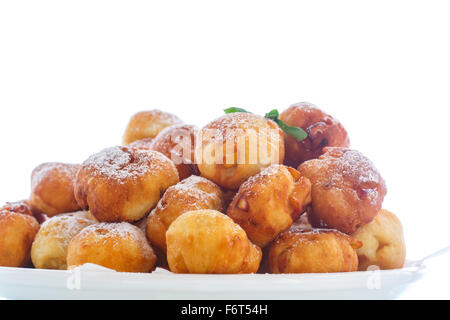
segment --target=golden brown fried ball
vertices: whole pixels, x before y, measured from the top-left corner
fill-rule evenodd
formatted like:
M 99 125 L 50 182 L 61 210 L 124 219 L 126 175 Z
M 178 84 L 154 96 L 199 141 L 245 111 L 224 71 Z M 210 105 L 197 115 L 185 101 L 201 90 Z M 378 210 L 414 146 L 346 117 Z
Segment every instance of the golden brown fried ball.
M 371 161 L 358 151 L 349 149 L 334 147 L 324 148 L 324 154 L 317 159 L 306 161 L 297 169 L 312 182 L 312 205 L 308 212 L 309 220 L 314 227 L 329 228 L 335 229 L 348 234 L 352 234 L 362 225 L 370 222 L 381 208 L 386 191 L 385 182 Z
M 41 212 L 33 211 L 28 201 L 29 200 L 20 200 L 22 201 L 11 202 L 7 202 L 4 206 L 0 207 L 0 211 L 14 212 L 32 216 L 36 219 L 39 224 L 41 224 L 48 218 L 46 214 Z
M 160 152 L 173 161 L 177 168 L 179 174 L 180 180 L 182 180 L 194 174 L 198 174 L 198 169 L 194 162 L 194 155 L 195 137 L 198 131 L 197 127 L 193 125 L 175 125 L 166 128 L 161 131 L 153 141 L 151 148 L 152 150 Z
M 170 186 L 178 182 L 178 173 L 172 161 L 159 152 L 125 147 L 113 147 L 104 150 L 88 158 L 82 165 L 77 177 L 75 188 L 75 196 L 81 208 L 87 209 L 100 221 L 114 222 L 121 221 L 136 221 L 142 218 L 155 206 L 166 189 Z
M 215 210 L 198 210 L 185 213 L 177 218 L 171 225 L 166 233 L 167 247 L 167 257 L 169 265 L 171 271 L 177 273 L 231 274 L 244 273 L 253 273 L 257 271 L 262 257 L 261 249 L 249 241 L 244 230 L 232 221 L 229 217 Z
M 284 134 L 286 151 L 285 158 L 285 164 L 296 167 L 303 162 L 312 159 L 318 158 L 322 153 L 322 149 L 327 146 L 334 147 L 349 147 L 350 143 L 349 138 L 345 129 L 339 121 L 321 110 L 314 105 L 306 102 L 302 102 L 293 105 L 280 114 L 280 119 L 289 125 L 299 127 L 306 131 L 308 135 L 306 139 L 299 141 L 289 135 Z
M 144 138 L 146 139 L 137 140 L 127 145 L 129 147 L 139 148 L 140 149 L 151 150 L 154 138 Z
M 195 159 L 201 175 L 211 180 L 221 186 L 228 189 L 237 189 L 246 179 L 272 164 L 282 163 L 284 158 L 284 141 L 282 131 L 275 122 L 260 116 L 248 113 L 234 113 L 225 115 L 211 122 L 200 130 L 196 140 Z
M 300 214 L 304 212 L 306 207 L 311 201 L 311 184 L 309 180 L 301 175 L 297 170 L 283 165 L 272 165 L 249 179 L 242 184 L 227 211 L 227 215 L 230 217 L 244 229 L 251 241 L 261 247 L 265 247 L 269 243 L 276 238 L 276 236 L 290 227 Z
M 123 144 L 127 145 L 137 140 L 148 138 L 154 138 L 165 128 L 172 125 L 180 124 L 184 122 L 176 116 L 170 113 L 155 109 L 156 110 L 145 111 L 139 112 L 133 115 L 130 120 L 127 126 L 123 139 Z
M 195 176 L 190 177 L 168 188 L 161 199 L 158 204 L 149 215 L 147 221 L 147 226 L 146 231 L 147 237 L 152 244 L 165 252 L 166 250 L 166 232 L 172 222 L 182 214 L 189 211 L 204 209 L 210 209 L 219 211 L 223 211 L 222 191 L 217 185 L 203 177 Z
M 27 200 L 23 200 L 19 201 L 13 202 L 8 202 L 0 208 L 0 212 L 3 211 L 14 212 L 24 214 L 26 215 L 33 216 L 33 213 L 31 207 L 28 202 Z
M 403 229 L 400 221 L 392 212 L 382 209 L 371 222 L 359 228 L 351 237 L 362 242 L 363 246 L 357 250 L 359 262 L 359 270 L 365 271 L 370 265 L 375 265 L 382 269 L 391 269 L 402 268 L 405 262 L 406 248 L 403 233 Z
M 0 212 L 0 266 L 11 267 L 25 267 L 29 265 L 30 261 L 30 252 L 32 243 L 39 228 L 39 224 L 33 216 L 4 210 Z
M 71 240 L 68 247 L 67 262 L 69 269 L 88 263 L 92 263 L 121 272 L 149 272 L 154 268 L 156 257 L 143 232 L 137 227 L 129 223 L 122 222 L 120 223 L 104 223 L 96 224 L 86 227 Z
M 0 212 L 4 211 L 9 212 L 14 212 L 32 216 L 36 219 L 39 224 L 41 224 L 48 218 L 46 214 L 45 213 L 33 211 L 28 201 L 29 200 L 19 200 L 21 201 L 11 202 L 6 202 L 6 204 L 1 207 L 0 208 Z
M 297 227 L 294 227 L 281 234 L 269 247 L 267 259 L 270 273 L 312 273 L 345 272 L 356 271 L 358 267 L 358 260 L 355 249 L 362 245 L 350 237 L 336 230 L 320 229 L 305 229 Z
M 74 181 L 80 166 L 75 164 L 55 163 L 44 163 L 33 170 L 31 178 L 31 194 L 29 202 L 33 212 L 41 212 L 50 217 L 60 213 L 71 212 L 81 209 L 80 208 L 74 197 Z
M 34 267 L 42 269 L 59 269 L 63 270 L 67 269 L 67 250 L 70 240 L 86 227 L 96 222 L 76 215 L 59 215 L 51 218 L 44 222 L 41 227 L 34 240 L 31 251 L 31 257 Z

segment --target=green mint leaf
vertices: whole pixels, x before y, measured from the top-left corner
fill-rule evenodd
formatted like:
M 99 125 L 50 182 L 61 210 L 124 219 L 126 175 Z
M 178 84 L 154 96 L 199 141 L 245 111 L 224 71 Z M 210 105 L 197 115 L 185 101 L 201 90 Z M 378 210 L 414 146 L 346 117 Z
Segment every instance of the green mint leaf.
M 246 110 L 241 108 L 231 107 L 223 110 L 227 114 L 241 112 L 246 113 L 250 113 L 250 112 Z
M 298 127 L 288 125 L 281 120 L 279 118 L 279 113 L 277 109 L 274 109 L 267 113 L 266 113 L 265 117 L 272 120 L 277 123 L 280 128 L 286 133 L 295 138 L 296 140 L 301 141 L 305 139 L 308 136 L 306 132 L 302 129 Z
M 274 109 L 272 110 L 268 113 L 265 114 L 265 117 L 273 120 L 278 119 L 279 115 L 279 113 L 277 109 Z
M 302 129 L 300 127 L 290 126 L 286 124 L 281 120 L 279 119 L 275 119 L 277 120 L 274 120 L 284 132 L 291 136 L 295 138 L 296 140 L 301 141 L 307 138 L 308 134 Z
M 293 137 L 297 140 L 300 141 L 304 140 L 308 135 L 304 130 L 298 127 L 288 125 L 281 120 L 279 118 L 279 113 L 277 109 L 274 109 L 269 112 L 265 114 L 265 117 L 277 123 L 278 125 L 284 132 Z M 227 114 L 239 112 L 248 113 L 252 113 L 244 109 L 235 107 L 231 107 L 223 110 Z

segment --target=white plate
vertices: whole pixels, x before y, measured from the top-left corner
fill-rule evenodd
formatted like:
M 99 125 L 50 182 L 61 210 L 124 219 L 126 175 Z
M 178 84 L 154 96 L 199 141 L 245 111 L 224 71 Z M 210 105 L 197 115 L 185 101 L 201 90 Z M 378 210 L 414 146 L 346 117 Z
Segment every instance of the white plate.
M 95 265 L 88 264 L 71 271 L 48 270 L 0 267 L 0 297 L 16 299 L 392 299 L 421 276 L 422 265 L 409 262 L 404 269 L 322 274 L 286 274 L 282 275 L 262 274 L 232 275 L 207 275 L 173 274 L 160 268 L 150 274 L 128 273 L 121 273 Z

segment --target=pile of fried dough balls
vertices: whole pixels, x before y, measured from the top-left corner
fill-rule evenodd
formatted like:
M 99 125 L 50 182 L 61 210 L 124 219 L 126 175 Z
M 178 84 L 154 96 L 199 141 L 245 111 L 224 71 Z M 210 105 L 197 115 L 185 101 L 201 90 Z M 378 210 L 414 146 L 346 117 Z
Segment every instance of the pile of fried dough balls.
M 288 125 L 303 128 L 308 137 L 300 142 L 282 131 L 276 122 L 264 117 L 244 112 L 231 113 L 220 117 L 200 129 L 193 125 L 184 124 L 177 116 L 158 110 L 139 112 L 131 118 L 125 132 L 122 146 L 111 147 L 94 154 L 81 164 L 45 163 L 38 166 L 31 174 L 31 195 L 28 200 L 9 203 L 0 208 L 0 266 L 52 269 L 70 269 L 90 262 L 122 272 L 149 272 L 159 267 L 178 273 L 234 274 L 245 273 L 320 273 L 364 270 L 373 265 L 383 269 L 401 268 L 405 260 L 405 246 L 401 222 L 394 214 L 381 208 L 386 192 L 385 182 L 373 163 L 359 151 L 351 149 L 347 132 L 339 121 L 310 103 L 297 103 L 282 112 L 279 118 Z M 255 145 L 259 149 L 277 146 L 277 156 L 269 161 L 258 157 L 252 163 L 236 160 L 250 144 L 241 144 L 225 150 L 222 161 L 199 161 L 204 152 L 211 152 L 224 143 L 234 143 L 254 130 L 267 135 L 267 145 Z M 215 130 L 216 134 L 208 135 L 208 130 Z

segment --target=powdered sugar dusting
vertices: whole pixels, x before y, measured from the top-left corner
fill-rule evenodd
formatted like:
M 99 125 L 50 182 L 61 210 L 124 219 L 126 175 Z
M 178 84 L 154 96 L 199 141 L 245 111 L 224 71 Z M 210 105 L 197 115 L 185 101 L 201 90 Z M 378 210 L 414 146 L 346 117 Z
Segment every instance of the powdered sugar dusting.
M 169 196 L 173 196 L 178 197 L 183 200 L 185 207 L 191 210 L 196 210 L 205 209 L 205 204 L 220 200 L 221 202 L 221 192 L 219 187 L 212 182 L 202 177 L 193 175 L 168 188 L 165 194 L 157 206 L 158 210 L 163 210 L 165 199 Z M 202 185 L 210 185 L 207 187 L 202 189 Z M 218 192 L 207 192 L 211 190 L 215 190 Z
M 203 130 L 211 129 L 219 133 L 206 138 L 215 142 L 226 141 L 232 141 L 244 134 L 247 129 L 253 129 L 263 134 L 267 134 L 269 137 L 269 141 L 279 141 L 281 133 L 278 129 L 278 126 L 274 123 L 273 128 L 270 128 L 271 119 L 269 120 L 257 115 L 249 113 L 231 113 L 218 118 L 207 125 Z
M 171 161 L 162 154 L 156 151 L 144 150 L 134 148 L 122 147 L 117 147 L 106 148 L 102 151 L 89 157 L 83 164 L 84 168 L 92 169 L 94 175 L 99 175 L 123 183 L 129 179 L 135 179 L 148 173 L 153 171 L 162 169 L 163 164 Z
M 28 215 L 33 216 L 33 214 L 30 206 L 27 201 L 28 200 L 20 200 L 22 201 L 12 202 L 7 202 L 4 206 L 0 207 L 0 211 L 14 212 Z
M 156 118 L 161 122 L 167 124 L 171 124 L 182 123 L 181 119 L 175 115 L 171 113 L 162 111 L 158 109 L 152 109 L 154 110 L 144 111 L 139 112 L 133 117 L 141 117 Z
M 335 163 L 340 170 L 341 174 L 347 176 L 352 176 L 357 175 L 356 177 L 359 183 L 372 182 L 381 182 L 381 177 L 374 165 L 370 160 L 359 152 L 355 150 L 347 150 L 341 157 L 337 158 Z
M 198 129 L 195 125 L 190 125 L 180 124 L 167 127 L 160 132 L 157 137 L 153 140 L 151 148 L 153 150 L 158 151 L 170 158 L 178 164 L 178 162 L 189 164 L 193 163 L 194 156 L 193 155 L 195 139 Z
M 272 165 L 264 169 L 257 174 L 248 178 L 248 180 L 243 183 L 243 185 L 250 186 L 260 181 L 263 177 L 267 176 L 271 176 L 279 172 L 283 165 L 275 164 Z
M 352 244 L 353 239 L 346 234 L 335 229 L 313 228 L 305 228 L 298 226 L 293 225 L 290 229 L 281 234 L 277 240 L 282 241 L 283 238 L 287 239 L 295 237 L 295 242 L 289 246 L 293 248 L 303 245 L 305 243 L 317 243 L 324 240 L 329 241 L 321 237 L 321 235 L 331 235 L 342 241 L 347 241 Z
M 152 146 L 154 138 L 145 138 L 143 139 L 137 140 L 129 144 L 128 147 L 132 147 L 141 149 L 145 149 L 149 150 L 153 147 Z
M 380 195 L 380 189 L 383 194 L 386 188 L 384 180 L 372 162 L 360 152 L 355 150 L 336 147 L 328 147 L 324 149 L 324 154 L 318 158 L 320 160 L 313 160 L 318 167 L 322 168 L 331 174 L 330 182 L 332 186 L 348 185 L 356 191 L 364 194 L 364 197 L 368 198 L 371 202 L 377 202 Z
M 93 224 L 93 221 L 81 217 L 64 215 L 62 216 L 56 216 L 49 219 L 44 222 L 41 226 L 38 236 L 44 236 L 49 235 L 54 238 L 60 240 L 62 245 L 66 247 L 69 243 L 72 238 L 78 234 L 81 230 L 90 225 Z
M 87 237 L 95 233 L 95 237 L 100 241 L 114 241 L 118 245 L 120 240 L 125 239 L 131 240 L 138 244 L 141 248 L 149 246 L 147 239 L 142 230 L 135 226 L 129 223 L 125 222 L 118 223 L 104 223 L 94 224 L 86 228 L 80 233 L 80 237 Z
M 74 180 L 78 171 L 80 166 L 76 164 L 68 164 L 56 162 L 52 162 L 48 163 L 44 163 L 35 168 L 32 173 L 32 180 L 31 178 L 32 190 L 38 185 L 48 176 L 52 175 L 56 176 L 61 176 L 61 175 L 65 176 L 69 179 Z
M 240 186 L 239 191 L 244 190 L 247 195 L 257 196 L 258 194 L 257 189 L 254 188 L 255 185 L 259 185 L 260 184 L 268 178 L 272 177 L 280 173 L 280 172 L 284 166 L 282 165 L 276 164 L 272 164 L 272 165 L 264 169 L 257 174 L 250 177 Z M 240 196 L 242 192 L 238 192 L 235 196 Z

